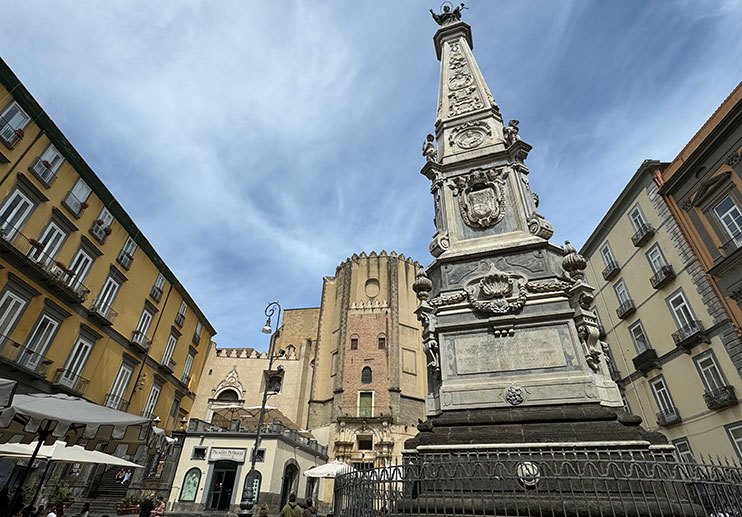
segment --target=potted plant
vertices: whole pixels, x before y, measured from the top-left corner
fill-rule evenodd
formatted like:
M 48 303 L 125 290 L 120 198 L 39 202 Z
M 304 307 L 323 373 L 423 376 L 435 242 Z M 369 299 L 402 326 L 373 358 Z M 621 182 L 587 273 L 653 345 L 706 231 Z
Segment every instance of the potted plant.
M 42 164 L 45 168 L 50 169 L 51 167 L 51 163 L 48 161 L 43 159 Z
M 58 487 L 57 491 L 55 495 L 55 499 L 65 507 L 69 507 L 70 505 L 74 503 L 74 499 L 71 495 L 70 489 L 65 487 Z
M 110 235 L 112 232 L 112 230 L 110 226 L 106 226 L 108 227 L 104 228 L 104 232 L 106 235 Z
M 87 202 L 85 201 L 84 201 L 80 202 L 80 204 L 81 208 L 85 209 L 86 208 L 89 206 Z
M 19 139 L 21 139 L 24 137 L 24 133 L 23 129 L 17 128 L 19 129 L 15 129 L 14 132 L 15 136 Z

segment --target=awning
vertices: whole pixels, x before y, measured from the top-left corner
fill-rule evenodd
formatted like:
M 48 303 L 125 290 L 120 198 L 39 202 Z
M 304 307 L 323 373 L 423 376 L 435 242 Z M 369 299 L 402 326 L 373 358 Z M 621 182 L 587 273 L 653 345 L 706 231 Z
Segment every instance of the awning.
M 78 446 L 68 446 L 64 441 L 57 441 L 52 445 L 42 445 L 36 457 L 41 460 L 76 463 L 83 463 L 104 464 L 134 468 L 143 468 L 142 466 L 115 456 L 97 451 L 90 451 Z M 24 459 L 32 457 L 36 444 L 9 443 L 0 445 L 0 457 L 5 458 L 11 458 Z
M 16 381 L 8 379 L 0 378 L 0 409 L 7 408 L 11 404 L 17 385 Z
M 334 478 L 342 474 L 343 474 L 357 470 L 353 467 L 337 459 L 326 464 L 317 466 L 303 472 L 306 477 L 317 478 Z

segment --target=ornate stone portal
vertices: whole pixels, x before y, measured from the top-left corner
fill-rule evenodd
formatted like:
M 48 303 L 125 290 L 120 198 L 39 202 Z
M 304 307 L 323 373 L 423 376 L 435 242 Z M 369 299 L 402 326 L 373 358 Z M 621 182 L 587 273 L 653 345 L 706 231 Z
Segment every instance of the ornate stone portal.
M 524 162 L 532 147 L 521 139 L 518 120 L 511 120 L 507 127 L 472 54 L 471 28 L 460 20 L 460 10 L 438 21 L 442 25 L 433 39 L 438 57 L 442 62 L 435 138 L 437 149 L 429 137 L 422 151 L 427 161 L 421 172 L 432 181 L 431 192 L 435 201 L 435 236 L 429 248 L 436 260 L 417 278 L 413 287 L 420 301 L 416 312 L 424 327 L 423 338 L 428 370 L 427 420 L 419 425 L 419 435 L 406 442 L 407 456 L 447 450 L 510 444 L 514 448 L 545 444 L 558 448 L 591 447 L 646 448 L 667 443 L 663 436 L 640 428 L 640 419 L 624 412 L 620 392 L 610 376 L 591 305 L 593 288 L 584 282 L 585 261 L 568 242 L 564 247 L 548 242 L 554 230 L 538 211 L 538 196 L 530 190 L 529 171 Z

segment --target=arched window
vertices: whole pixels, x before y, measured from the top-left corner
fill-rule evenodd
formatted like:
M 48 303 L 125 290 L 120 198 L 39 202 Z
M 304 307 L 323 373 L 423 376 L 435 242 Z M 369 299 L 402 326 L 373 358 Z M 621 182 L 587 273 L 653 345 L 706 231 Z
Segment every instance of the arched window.
M 256 505 L 259 501 L 260 491 L 262 480 L 262 475 L 259 471 L 255 470 L 254 472 L 254 476 L 252 479 L 253 501 Z M 246 485 L 250 480 L 249 472 L 247 477 L 246 475 L 245 481 Z
M 187 471 L 184 477 L 183 483 L 180 496 L 180 501 L 191 502 L 195 501 L 200 483 L 201 473 L 200 469 L 194 467 Z
M 227 389 L 218 394 L 215 400 L 222 401 L 235 401 L 239 400 L 239 395 L 235 390 L 231 389 Z
M 361 378 L 362 385 L 363 384 L 370 384 L 372 381 L 372 372 L 371 367 L 367 366 L 362 369 Z

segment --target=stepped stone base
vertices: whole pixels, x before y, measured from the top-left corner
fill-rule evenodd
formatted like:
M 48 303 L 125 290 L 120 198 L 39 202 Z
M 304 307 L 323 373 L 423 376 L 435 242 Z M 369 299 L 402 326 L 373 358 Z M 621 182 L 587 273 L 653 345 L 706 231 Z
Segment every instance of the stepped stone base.
M 631 442 L 643 442 L 647 445 L 667 445 L 667 438 L 659 432 L 650 432 L 641 427 L 642 418 L 630 414 L 619 408 L 604 407 L 597 403 L 573 404 L 448 411 L 430 418 L 418 425 L 419 432 L 417 436 L 405 442 L 405 449 L 410 452 L 416 449 L 420 452 L 430 446 L 447 446 L 485 444 L 513 444 L 516 449 L 518 444 L 581 444 L 594 443 L 609 447 L 612 441 L 617 446 Z

